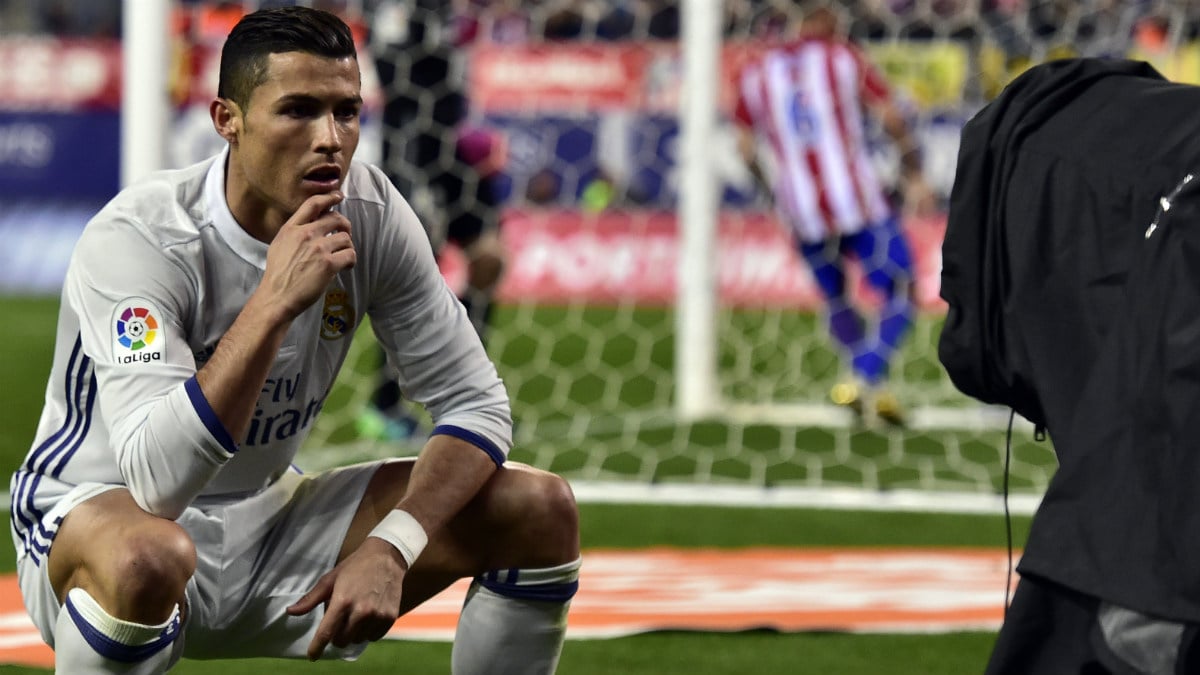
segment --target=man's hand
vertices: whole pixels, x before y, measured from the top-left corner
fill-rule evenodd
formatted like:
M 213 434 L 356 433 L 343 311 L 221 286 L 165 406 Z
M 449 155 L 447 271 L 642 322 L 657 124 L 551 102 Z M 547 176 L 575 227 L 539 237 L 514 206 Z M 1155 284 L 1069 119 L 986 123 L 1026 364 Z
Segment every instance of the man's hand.
M 402 584 L 406 569 L 403 559 L 393 545 L 374 537 L 367 537 L 360 547 L 329 572 L 322 576 L 312 590 L 287 609 L 289 615 L 297 616 L 307 614 L 320 604 L 326 605 L 325 614 L 307 651 L 309 660 L 318 660 L 330 642 L 339 649 L 352 644 L 378 640 L 386 634 L 399 615 Z
M 338 272 L 353 267 L 356 261 L 356 254 L 350 234 L 351 224 L 343 215 L 330 210 L 345 198 L 340 191 L 315 195 L 308 198 L 278 232 L 269 247 L 265 274 L 260 286 L 291 317 L 298 316 L 318 299 Z

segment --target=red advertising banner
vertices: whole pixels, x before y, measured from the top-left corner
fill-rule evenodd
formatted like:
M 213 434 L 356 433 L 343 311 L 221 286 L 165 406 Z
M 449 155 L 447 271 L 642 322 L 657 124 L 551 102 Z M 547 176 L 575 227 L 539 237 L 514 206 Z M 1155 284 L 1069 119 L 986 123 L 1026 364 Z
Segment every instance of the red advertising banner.
M 469 90 L 479 108 L 490 112 L 569 111 L 573 108 L 593 109 L 614 108 L 673 113 L 678 106 L 683 70 L 682 55 L 677 42 L 648 41 L 610 44 L 480 44 L 470 49 Z M 961 104 L 963 88 L 968 77 L 969 57 L 961 45 L 887 41 L 863 45 L 891 82 L 924 107 L 956 108 Z M 726 42 L 721 47 L 720 66 L 719 109 L 730 111 L 736 102 L 738 75 L 747 63 L 775 44 L 770 41 Z
M 526 46 L 484 43 L 471 49 L 468 88 L 474 104 L 489 112 L 529 113 L 535 110 L 612 109 L 651 110 L 662 113 L 675 113 L 679 105 L 680 83 L 683 77 L 683 59 L 676 42 L 624 42 L 617 44 L 533 44 Z M 721 74 L 720 105 L 721 109 L 732 109 L 737 92 L 733 84 L 746 61 L 763 50 L 762 44 L 726 43 L 721 50 Z
M 43 37 L 16 37 L 0 40 L 0 110 L 74 111 L 100 108 L 114 110 L 119 109 L 121 85 L 121 60 L 120 43 L 115 40 L 91 39 L 59 39 Z
M 680 245 L 676 217 L 672 212 L 614 211 L 593 214 L 567 210 L 508 210 L 501 233 L 511 261 L 499 292 L 502 300 L 547 303 L 585 302 L 590 303 L 632 302 L 655 305 L 673 304 L 676 292 Z M 718 289 L 723 304 L 744 307 L 776 306 L 810 310 L 820 307 L 823 301 L 810 272 L 791 245 L 789 236 L 772 214 L 727 212 L 721 215 L 715 251 Z M 944 218 L 906 221 L 905 230 L 914 255 L 915 295 L 918 305 L 925 311 L 945 311 L 938 294 L 941 264 L 940 249 L 945 229 Z M 452 285 L 461 285 L 464 274 L 461 253 L 444 255 L 443 270 Z M 874 302 L 870 289 L 861 281 L 856 265 L 848 264 L 857 302 Z
M 572 45 L 534 45 L 524 46 L 483 44 L 471 50 L 468 84 L 474 103 L 487 110 L 513 110 L 527 112 L 542 107 L 587 109 L 640 107 L 647 73 L 653 52 L 665 49 L 644 44 L 616 45 L 594 44 Z
M 614 109 L 674 112 L 678 106 L 682 76 L 681 54 L 676 42 L 626 42 L 617 44 L 574 44 L 500 45 L 483 43 L 471 49 L 468 79 L 473 105 L 490 112 L 521 112 Z M 749 57 L 761 51 L 764 46 L 731 43 L 724 45 L 720 62 L 722 67 L 721 108 L 732 109 L 734 94 L 734 79 Z

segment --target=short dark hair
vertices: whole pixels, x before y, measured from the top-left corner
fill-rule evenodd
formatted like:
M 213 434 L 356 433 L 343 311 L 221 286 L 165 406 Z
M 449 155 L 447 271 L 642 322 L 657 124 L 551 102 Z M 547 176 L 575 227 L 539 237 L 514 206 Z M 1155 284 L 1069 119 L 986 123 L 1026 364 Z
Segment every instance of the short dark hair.
M 244 110 L 254 89 L 266 80 L 268 55 L 276 53 L 300 52 L 333 58 L 356 57 L 356 49 L 350 29 L 342 20 L 332 13 L 300 6 L 287 6 L 259 10 L 243 17 L 230 32 L 222 48 L 217 96 L 232 100 Z

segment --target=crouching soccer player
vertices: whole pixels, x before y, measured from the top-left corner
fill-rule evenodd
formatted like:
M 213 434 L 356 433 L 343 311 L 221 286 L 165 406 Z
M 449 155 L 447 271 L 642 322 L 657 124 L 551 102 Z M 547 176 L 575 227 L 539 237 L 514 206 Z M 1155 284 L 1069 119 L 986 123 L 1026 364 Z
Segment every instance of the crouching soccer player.
M 11 517 L 24 603 L 64 673 L 163 673 L 181 657 L 354 657 L 405 613 L 459 578 L 474 577 L 458 626 L 452 659 L 454 673 L 550 673 L 555 669 L 579 570 L 578 515 L 568 484 L 553 474 L 504 462 L 512 440 L 507 393 L 465 313 L 439 275 L 424 231 L 410 208 L 378 169 L 351 161 L 359 137 L 360 84 L 354 44 L 346 26 L 332 14 L 290 6 L 248 15 L 232 30 L 222 52 L 218 96 L 210 107 L 215 128 L 229 145 L 219 156 L 184 170 L 158 173 L 118 194 L 86 227 L 71 262 L 62 297 L 53 368 L 35 444 L 11 482 Z M 304 476 L 291 464 L 343 362 L 363 312 L 399 370 L 403 391 L 429 409 L 437 427 L 416 461 L 385 461 Z

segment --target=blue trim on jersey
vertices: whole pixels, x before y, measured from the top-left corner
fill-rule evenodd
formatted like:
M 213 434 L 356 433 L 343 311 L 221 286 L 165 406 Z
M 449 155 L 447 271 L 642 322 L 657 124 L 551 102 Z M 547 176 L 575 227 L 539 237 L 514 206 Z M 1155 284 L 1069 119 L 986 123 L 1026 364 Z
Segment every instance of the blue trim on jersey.
M 95 403 L 96 380 L 91 359 L 85 355 L 80 359 L 73 389 L 68 382 L 68 392 L 73 392 L 73 396 L 67 396 L 70 414 L 74 419 L 69 434 L 59 442 L 55 448 L 44 455 L 39 464 L 35 465 L 33 482 L 28 494 L 28 503 L 37 520 L 37 525 L 34 534 L 41 537 L 46 543 L 41 546 L 36 538 L 31 540 L 35 552 L 46 553 L 57 530 L 57 522 L 48 528 L 42 513 L 33 506 L 33 496 L 42 476 L 46 475 L 58 479 L 69 460 L 82 445 L 92 422 Z M 49 466 L 57 460 L 54 467 Z M 84 400 L 85 388 L 87 393 Z
M 52 478 L 59 478 L 69 461 L 82 445 L 89 432 L 91 424 L 94 418 L 93 413 L 95 405 L 98 385 L 93 369 L 90 365 L 90 359 L 85 358 L 85 367 L 89 373 L 88 378 L 86 401 L 83 406 L 82 428 L 68 448 L 64 448 L 56 464 L 49 474 Z M 80 391 L 84 390 L 81 385 Z
M 73 400 L 72 393 L 72 381 L 76 379 L 73 375 L 76 365 L 76 360 L 81 351 L 81 338 L 77 336 L 65 375 L 64 389 L 65 393 L 64 397 L 67 404 L 67 414 L 60 428 L 33 451 L 26 459 L 25 468 L 31 471 L 39 471 L 34 462 L 41 457 L 39 456 L 44 452 L 72 427 L 76 410 L 71 404 Z
M 543 584 L 521 585 L 514 583 L 502 583 L 491 580 L 492 574 L 488 574 L 476 578 L 479 584 L 497 594 L 515 599 L 565 603 L 571 599 L 577 592 L 579 584 L 578 580 L 567 582 Z
M 40 560 L 41 554 L 45 554 L 49 552 L 50 547 L 65 516 L 57 517 L 50 525 L 49 530 L 45 526 L 44 521 L 40 521 L 38 527 L 39 533 L 37 534 L 45 539 L 46 543 L 41 543 L 36 537 L 32 539 L 29 551 L 36 565 L 40 565 Z
M 239 448 L 211 407 L 199 385 L 195 375 L 185 382 L 185 389 L 194 408 L 211 435 L 231 454 L 235 454 Z
M 29 454 L 20 472 L 21 476 L 13 502 L 12 516 L 24 525 L 22 536 L 25 551 L 31 554 L 36 565 L 40 554 L 47 551 L 57 530 L 58 522 L 48 525 L 44 522 L 45 515 L 35 506 L 34 497 L 43 474 L 58 478 L 69 461 L 81 446 L 90 428 L 95 405 L 97 384 L 91 359 L 82 352 L 81 336 L 77 335 L 64 377 L 64 398 L 67 409 L 63 423 L 57 430 Z
M 41 477 L 31 473 L 24 469 L 18 471 L 19 476 L 16 488 L 11 496 L 12 506 L 10 513 L 10 520 L 20 535 L 21 550 L 18 554 L 24 554 L 30 551 L 32 537 L 39 521 L 27 512 L 26 503 L 27 501 L 32 509 L 32 491 L 36 489 L 36 481 Z M 31 480 L 35 481 L 27 493 L 27 488 Z
M 177 613 L 156 639 L 143 645 L 128 645 L 115 640 L 99 631 L 86 620 L 68 596 L 66 606 L 72 620 L 87 643 L 101 656 L 124 663 L 136 663 L 144 661 L 171 644 L 179 635 L 180 618 Z
M 10 520 L 16 519 L 21 524 L 17 529 L 22 532 L 22 537 L 26 542 L 27 549 L 29 532 L 35 526 L 36 520 L 26 510 L 26 502 L 32 507 L 32 490 L 28 494 L 26 490 L 30 480 L 36 475 L 23 468 L 18 471 L 19 476 L 16 487 L 11 496 L 12 507 L 10 513 Z M 18 523 L 13 521 L 14 527 Z
M 506 456 L 499 447 L 483 436 L 472 431 L 454 425 L 438 425 L 432 430 L 431 435 L 448 435 L 470 443 L 478 447 L 488 454 L 491 459 L 499 466 L 503 465 L 506 460 Z

